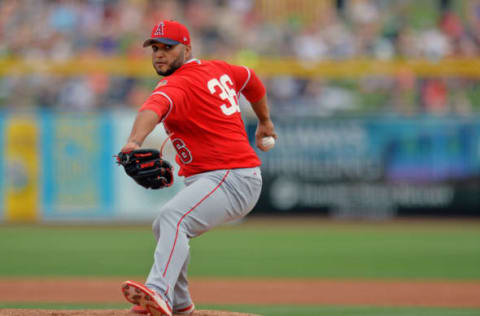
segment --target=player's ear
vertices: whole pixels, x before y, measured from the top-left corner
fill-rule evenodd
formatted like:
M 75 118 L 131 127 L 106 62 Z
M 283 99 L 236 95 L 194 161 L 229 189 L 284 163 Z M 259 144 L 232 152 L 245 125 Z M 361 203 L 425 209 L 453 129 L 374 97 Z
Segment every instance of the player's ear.
M 184 45 L 185 49 L 185 59 L 188 60 L 192 58 L 192 49 L 191 45 Z

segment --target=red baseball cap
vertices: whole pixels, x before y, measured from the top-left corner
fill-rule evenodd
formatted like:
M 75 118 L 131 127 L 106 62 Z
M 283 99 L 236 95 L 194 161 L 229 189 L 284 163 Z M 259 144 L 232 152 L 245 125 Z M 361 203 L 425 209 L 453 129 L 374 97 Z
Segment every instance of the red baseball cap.
M 188 29 L 182 24 L 175 21 L 165 20 L 158 23 L 153 27 L 150 38 L 143 43 L 143 47 L 147 47 L 155 43 L 162 43 L 168 45 L 175 45 L 180 43 L 186 45 L 190 45 L 190 37 Z

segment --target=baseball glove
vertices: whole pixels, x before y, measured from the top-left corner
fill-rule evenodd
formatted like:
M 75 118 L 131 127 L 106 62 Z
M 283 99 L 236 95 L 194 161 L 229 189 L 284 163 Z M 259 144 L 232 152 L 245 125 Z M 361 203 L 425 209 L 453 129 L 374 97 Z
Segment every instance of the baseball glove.
M 117 156 L 117 164 L 122 165 L 124 168 L 126 173 L 136 181 L 140 185 L 148 189 L 161 189 L 166 187 L 170 187 L 173 183 L 174 178 L 172 165 L 167 161 L 161 158 L 160 152 L 155 149 L 139 149 L 126 153 L 120 152 Z

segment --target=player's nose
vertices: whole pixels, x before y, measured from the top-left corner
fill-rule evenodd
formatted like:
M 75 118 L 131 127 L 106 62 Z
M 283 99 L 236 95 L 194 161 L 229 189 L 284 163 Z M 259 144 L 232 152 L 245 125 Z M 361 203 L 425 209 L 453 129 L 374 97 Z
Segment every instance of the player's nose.
M 164 51 L 160 49 L 157 49 L 159 50 L 153 52 L 153 55 L 155 59 L 160 59 L 165 57 L 166 56 L 165 51 Z

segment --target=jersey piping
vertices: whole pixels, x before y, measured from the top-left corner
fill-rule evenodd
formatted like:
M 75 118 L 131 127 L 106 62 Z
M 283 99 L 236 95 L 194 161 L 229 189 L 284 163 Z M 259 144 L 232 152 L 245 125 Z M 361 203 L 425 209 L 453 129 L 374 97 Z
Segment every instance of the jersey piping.
M 240 95 L 240 94 L 246 86 L 247 85 L 249 81 L 251 76 L 250 71 L 248 68 L 248 67 L 243 66 L 247 71 L 247 78 L 245 82 L 239 91 L 238 90 L 238 95 Z
M 169 110 L 167 112 L 160 121 L 162 122 L 167 118 L 171 111 L 173 107 L 173 102 L 172 100 L 166 93 L 162 92 L 155 92 L 151 94 L 154 95 L 156 94 L 164 96 L 169 101 L 170 107 L 169 105 Z

